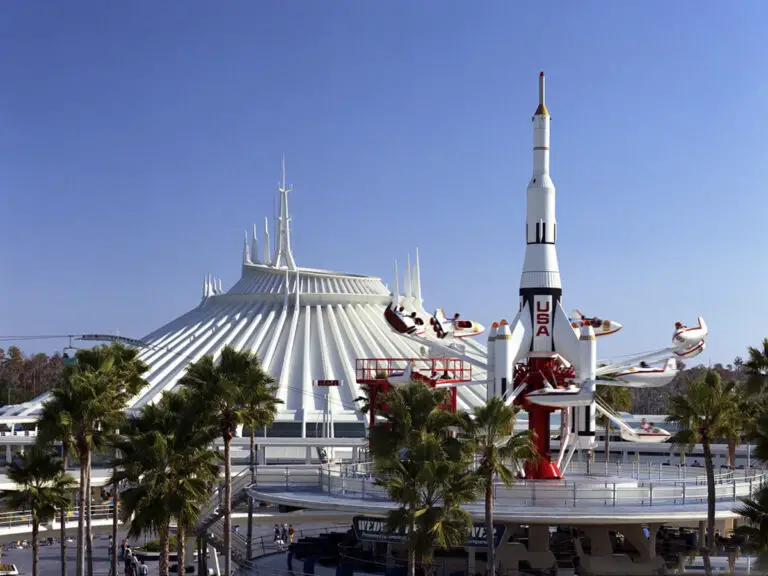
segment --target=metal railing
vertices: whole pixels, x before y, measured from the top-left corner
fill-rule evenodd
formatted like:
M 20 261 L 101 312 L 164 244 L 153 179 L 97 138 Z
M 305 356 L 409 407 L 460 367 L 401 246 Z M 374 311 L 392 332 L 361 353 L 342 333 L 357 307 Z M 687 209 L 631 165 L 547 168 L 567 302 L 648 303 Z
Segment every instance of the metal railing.
M 4 511 L 0 512 L 0 528 L 25 527 L 31 527 L 32 523 L 32 518 L 31 511 L 27 510 L 19 511 Z M 91 520 L 98 520 L 111 519 L 113 516 L 113 507 L 110 503 L 109 505 L 91 505 Z M 66 518 L 66 522 L 77 522 L 79 515 L 79 509 L 71 509 L 67 511 Z M 60 521 L 60 515 L 58 512 L 53 519 L 45 523 L 46 526 L 53 525 L 58 525 Z
M 499 484 L 494 486 L 495 504 L 511 507 L 570 507 L 605 506 L 620 507 L 675 506 L 707 503 L 707 479 L 698 476 L 680 479 L 662 473 L 662 479 L 604 478 L 594 476 L 582 477 L 579 481 L 567 480 L 551 484 L 521 480 L 509 487 Z M 258 469 L 254 475 L 253 490 L 275 491 L 279 489 L 316 492 L 339 497 L 377 501 L 389 500 L 386 490 L 372 477 L 360 475 L 348 475 L 336 465 L 313 469 L 269 466 Z M 766 475 L 750 471 L 735 471 L 717 475 L 715 479 L 715 501 L 736 501 L 740 498 L 749 496 L 766 481 Z

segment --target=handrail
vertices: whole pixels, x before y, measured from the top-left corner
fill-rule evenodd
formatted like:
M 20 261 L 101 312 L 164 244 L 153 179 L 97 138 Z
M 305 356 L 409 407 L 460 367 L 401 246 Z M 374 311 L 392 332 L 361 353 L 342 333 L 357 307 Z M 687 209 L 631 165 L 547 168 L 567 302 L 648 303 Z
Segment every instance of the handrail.
M 629 478 L 605 478 L 589 477 L 585 483 L 564 481 L 555 485 L 546 485 L 535 482 L 519 481 L 508 487 L 498 483 L 494 485 L 494 497 L 497 504 L 517 507 L 538 506 L 561 507 L 576 507 L 581 505 L 618 506 L 676 506 L 695 503 L 706 503 L 708 490 L 706 482 L 671 479 L 658 481 L 650 479 L 640 481 Z M 293 469 L 289 467 L 261 467 L 255 474 L 251 491 L 273 492 L 279 489 L 308 488 L 320 493 L 352 499 L 388 501 L 387 491 L 373 478 L 346 476 L 333 466 L 317 467 L 313 473 L 306 469 Z M 747 472 L 743 476 L 733 473 L 718 477 L 715 486 L 715 497 L 717 501 L 736 501 L 751 494 L 768 480 L 768 475 Z
M 26 527 L 31 526 L 32 522 L 31 510 L 13 510 L 11 511 L 0 511 L 0 528 L 18 527 L 21 526 Z M 91 505 L 91 516 L 92 520 L 111 519 L 113 514 L 113 505 L 108 504 L 104 505 Z M 80 512 L 77 508 L 67 509 L 67 522 L 73 522 L 77 520 Z M 53 519 L 45 524 L 58 524 L 60 520 L 60 513 L 57 512 Z

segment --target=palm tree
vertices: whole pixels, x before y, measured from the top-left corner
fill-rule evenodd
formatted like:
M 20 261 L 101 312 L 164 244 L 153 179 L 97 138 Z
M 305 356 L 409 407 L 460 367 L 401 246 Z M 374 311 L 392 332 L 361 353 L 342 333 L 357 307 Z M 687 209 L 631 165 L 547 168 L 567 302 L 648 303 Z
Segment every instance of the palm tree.
M 389 513 L 387 523 L 390 531 L 408 531 L 410 573 L 414 576 L 417 557 L 422 561 L 429 559 L 434 545 L 446 548 L 463 544 L 472 526 L 471 517 L 461 506 L 474 500 L 478 485 L 476 477 L 468 472 L 471 462 L 471 446 L 455 437 L 450 431 L 461 430 L 465 421 L 460 415 L 449 413 L 440 408 L 446 401 L 445 392 L 428 388 L 422 383 L 414 382 L 408 385 L 390 388 L 382 402 L 388 408 L 382 413 L 383 419 L 370 429 L 369 446 L 379 483 L 401 507 Z
M 248 383 L 245 387 L 242 402 L 242 407 L 244 424 L 248 426 L 250 439 L 249 462 L 252 482 L 254 473 L 255 459 L 255 429 L 269 426 L 273 423 L 278 411 L 278 405 L 283 403 L 277 397 L 277 388 L 273 385 L 276 381 L 258 364 L 252 367 L 248 375 Z M 247 552 L 250 559 L 253 535 L 253 519 L 254 501 L 249 496 L 248 506 Z
M 486 532 L 488 539 L 488 550 L 487 573 L 491 576 L 495 575 L 495 553 L 493 511 L 493 481 L 496 476 L 507 486 L 514 482 L 515 471 L 508 467 L 508 463 L 530 460 L 536 453 L 536 447 L 527 431 L 514 434 L 514 425 L 518 409 L 506 405 L 501 398 L 493 397 L 484 405 L 474 408 L 472 416 L 465 415 L 465 422 L 467 438 L 471 443 L 474 453 L 480 457 L 480 464 L 477 473 L 480 485 L 484 492 L 485 503 Z
M 703 446 L 708 492 L 708 524 L 704 553 L 705 571 L 711 575 L 710 555 L 714 547 L 715 495 L 714 469 L 711 446 L 712 441 L 723 436 L 723 432 L 738 400 L 735 390 L 735 383 L 723 383 L 718 373 L 708 369 L 703 380 L 692 382 L 688 387 L 687 393 L 671 397 L 667 421 L 676 424 L 680 427 L 680 431 L 672 437 L 671 442 L 682 446 L 691 447 L 700 442 Z
M 114 373 L 113 383 L 115 388 L 114 402 L 117 409 L 124 410 L 128 402 L 140 392 L 147 384 L 143 376 L 149 369 L 148 365 L 138 358 L 139 353 L 137 349 L 128 348 L 118 343 L 113 343 L 106 351 L 113 356 L 114 362 L 112 369 Z M 113 517 L 112 534 L 112 574 L 118 574 L 118 529 L 119 485 L 115 482 L 112 486 Z M 113 445 L 113 462 L 118 458 L 117 450 L 114 446 L 116 436 L 109 436 Z M 119 430 L 119 425 L 116 418 L 116 429 L 112 431 L 116 434 Z M 85 362 L 88 358 L 88 352 L 82 355 Z
M 743 364 L 744 372 L 746 376 L 746 383 L 748 391 L 752 394 L 761 394 L 768 389 L 768 338 L 765 338 L 759 348 L 749 347 L 748 349 L 749 359 Z
M 116 444 L 120 454 L 111 481 L 128 485 L 123 494 L 123 505 L 120 510 L 121 518 L 129 524 L 129 535 L 135 538 L 147 533 L 157 534 L 161 543 L 160 576 L 168 576 L 170 524 L 175 518 L 177 527 L 179 573 L 184 574 L 186 536 L 199 518 L 202 508 L 209 498 L 209 489 L 217 482 L 219 454 L 210 446 L 213 439 L 208 428 L 199 426 L 199 416 L 186 394 L 165 394 L 157 404 L 145 406 L 139 415 L 130 419 L 125 427 L 127 433 Z
M 763 485 L 754 495 L 741 499 L 742 505 L 734 511 L 748 523 L 736 528 L 735 533 L 746 537 L 747 541 L 744 547 L 746 552 L 758 555 L 758 569 L 764 570 L 768 569 L 768 485 Z
M 597 395 L 605 404 L 616 412 L 631 410 L 632 404 L 631 394 L 627 388 L 612 386 L 597 386 Z M 605 461 L 609 463 L 610 457 L 610 435 L 611 423 L 609 419 L 600 413 L 597 418 L 599 424 L 605 426 Z
M 71 496 L 75 483 L 74 479 L 66 473 L 62 460 L 40 447 L 34 446 L 26 450 L 21 460 L 7 465 L 6 472 L 10 480 L 21 488 L 8 494 L 2 498 L 10 508 L 16 510 L 29 510 L 32 518 L 33 576 L 39 576 L 39 547 L 38 538 L 40 524 L 52 520 L 55 516 L 57 508 L 66 510 L 71 502 Z
M 90 511 L 90 486 L 91 456 L 94 449 L 99 450 L 106 446 L 106 431 L 111 430 L 122 418 L 122 410 L 114 410 L 114 389 L 110 373 L 113 361 L 106 358 L 102 365 L 96 370 L 75 367 L 60 386 L 52 390 L 43 410 L 57 415 L 52 425 L 62 432 L 66 431 L 77 454 L 80 468 L 80 486 L 78 528 L 77 576 L 83 576 L 87 536 L 86 531 L 86 519 Z
M 243 409 L 245 391 L 259 366 L 258 358 L 249 351 L 238 351 L 229 345 L 223 347 L 218 365 L 211 356 L 206 356 L 187 367 L 187 371 L 178 383 L 190 390 L 197 403 L 199 413 L 208 416 L 208 425 L 217 429 L 224 444 L 225 493 L 224 498 L 224 572 L 229 575 L 232 571 L 231 562 L 231 504 L 232 496 L 231 459 L 231 442 L 238 425 L 245 423 L 245 413 Z
M 62 446 L 62 462 L 65 469 L 68 463 L 69 455 L 72 454 L 75 441 L 74 427 L 68 410 L 60 411 L 61 406 L 74 406 L 74 399 L 68 396 L 73 390 L 68 387 L 59 388 L 60 400 L 59 404 L 52 402 L 44 402 L 38 424 L 38 446 L 51 448 L 56 442 L 60 442 Z M 60 511 L 60 535 L 61 576 L 67 576 L 67 543 L 66 533 L 67 511 L 63 506 Z M 65 381 L 69 376 L 71 369 L 68 365 L 65 369 Z M 80 550 L 78 546 L 78 558 L 80 559 Z

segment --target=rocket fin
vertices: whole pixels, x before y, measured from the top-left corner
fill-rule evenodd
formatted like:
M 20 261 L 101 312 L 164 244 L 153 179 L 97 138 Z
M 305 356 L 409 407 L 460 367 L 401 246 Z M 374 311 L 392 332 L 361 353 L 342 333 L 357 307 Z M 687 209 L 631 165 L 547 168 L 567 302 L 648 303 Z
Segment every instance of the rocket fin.
M 580 361 L 580 352 L 579 337 L 572 328 L 570 320 L 567 314 L 563 309 L 561 304 L 558 302 L 554 315 L 554 323 L 553 338 L 555 351 L 565 358 L 578 372 Z
M 531 322 L 531 314 L 528 302 L 516 316 L 511 325 L 511 352 L 513 356 L 513 366 L 519 362 L 530 350 L 533 334 L 533 330 Z

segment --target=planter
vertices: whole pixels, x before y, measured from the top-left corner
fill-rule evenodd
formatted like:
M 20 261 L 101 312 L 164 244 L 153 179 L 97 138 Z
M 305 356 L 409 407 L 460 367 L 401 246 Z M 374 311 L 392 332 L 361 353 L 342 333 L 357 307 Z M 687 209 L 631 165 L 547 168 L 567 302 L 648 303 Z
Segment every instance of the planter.
M 14 564 L 0 564 L 0 576 L 18 576 L 19 573 L 18 570 Z

